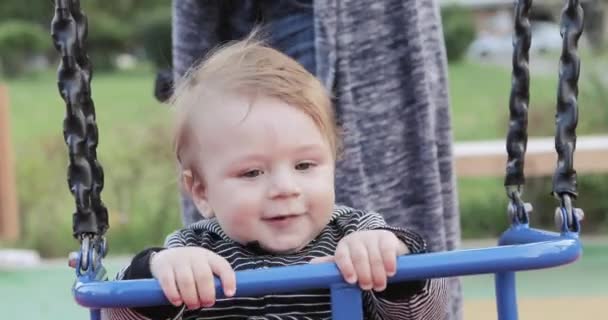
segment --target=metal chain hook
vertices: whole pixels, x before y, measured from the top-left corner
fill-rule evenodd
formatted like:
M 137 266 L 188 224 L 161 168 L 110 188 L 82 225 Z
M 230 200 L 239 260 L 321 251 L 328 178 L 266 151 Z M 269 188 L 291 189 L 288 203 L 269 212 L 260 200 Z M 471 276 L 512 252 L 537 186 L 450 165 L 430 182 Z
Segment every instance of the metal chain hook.
M 579 208 L 575 208 L 572 203 L 572 197 L 566 193 L 559 196 L 560 206 L 556 208 L 554 217 L 557 230 L 563 233 L 566 232 L 580 232 L 580 223 L 584 218 L 584 214 L 583 210 Z
M 77 270 L 77 273 L 84 274 L 91 271 L 92 272 L 96 271 L 101 265 L 101 260 L 107 255 L 107 242 L 105 237 L 102 237 L 91 234 L 85 234 L 80 237 L 81 246 L 79 252 L 70 252 L 68 259 L 68 265 Z
M 506 186 L 507 195 L 510 200 L 508 206 L 507 212 L 510 219 L 513 224 L 529 224 L 529 216 L 533 209 L 532 205 L 523 201 L 521 196 L 523 188 L 520 184 L 516 186 Z

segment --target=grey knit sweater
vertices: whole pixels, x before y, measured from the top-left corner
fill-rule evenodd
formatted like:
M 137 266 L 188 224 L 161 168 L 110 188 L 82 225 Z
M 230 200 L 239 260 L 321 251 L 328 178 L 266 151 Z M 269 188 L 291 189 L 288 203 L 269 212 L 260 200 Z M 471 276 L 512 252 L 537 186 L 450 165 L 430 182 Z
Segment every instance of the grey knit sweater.
M 457 249 L 460 240 L 459 219 L 452 159 L 452 139 L 447 81 L 446 58 L 438 6 L 435 0 L 384 0 L 366 1 L 344 0 L 314 0 L 315 43 L 317 75 L 327 87 L 333 89 L 338 121 L 344 132 L 344 154 L 337 166 L 336 186 L 337 202 L 351 206 L 381 212 L 389 224 L 411 228 L 428 240 L 429 249 L 433 251 Z M 222 41 L 217 31 L 220 12 L 220 1 L 173 0 L 173 63 L 175 76 L 179 77 L 211 48 Z M 451 314 L 446 314 L 445 319 L 457 320 L 462 318 L 460 284 L 454 278 L 451 282 Z M 186 201 L 184 207 L 185 222 L 191 222 L 197 215 L 193 206 Z

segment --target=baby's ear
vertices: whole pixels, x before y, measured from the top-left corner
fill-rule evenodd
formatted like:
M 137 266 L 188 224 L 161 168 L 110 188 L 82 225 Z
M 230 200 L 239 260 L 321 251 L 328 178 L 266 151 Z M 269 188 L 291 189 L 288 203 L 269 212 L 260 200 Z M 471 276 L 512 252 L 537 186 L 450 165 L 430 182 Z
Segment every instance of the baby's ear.
M 184 190 L 190 194 L 192 194 L 192 190 L 194 182 L 194 177 L 191 170 L 183 170 L 181 174 L 181 183 Z
M 191 170 L 186 170 L 182 172 L 182 183 L 184 188 L 190 195 L 192 199 L 194 204 L 203 217 L 208 218 L 212 218 L 214 215 L 212 210 L 208 203 L 206 193 L 206 189 L 203 181 L 197 175 L 193 174 Z

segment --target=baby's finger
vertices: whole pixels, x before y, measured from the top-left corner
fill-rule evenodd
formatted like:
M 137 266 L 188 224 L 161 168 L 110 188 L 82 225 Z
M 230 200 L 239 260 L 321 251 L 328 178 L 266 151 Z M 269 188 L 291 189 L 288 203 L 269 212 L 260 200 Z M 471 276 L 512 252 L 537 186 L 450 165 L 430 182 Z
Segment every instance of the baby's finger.
M 179 292 L 182 300 L 186 305 L 191 310 L 200 308 L 200 303 L 193 273 L 189 263 L 183 263 L 176 267 L 175 272 L 176 281 Z
M 349 245 L 349 250 L 352 261 L 358 280 L 359 285 L 362 290 L 371 290 L 373 287 L 369 258 L 368 251 L 364 244 L 358 241 L 355 241 Z
M 219 277 L 221 282 L 224 294 L 227 297 L 231 297 L 235 295 L 236 289 L 236 276 L 234 271 L 228 262 L 223 258 L 219 256 L 215 255 L 214 257 L 210 257 L 210 266 L 213 273 Z
M 354 284 L 358 281 L 357 276 L 350 254 L 348 246 L 342 243 L 339 243 L 336 249 L 335 256 L 335 260 L 336 264 L 342 275 L 347 283 Z
M 396 261 L 397 251 L 395 241 L 400 241 L 394 239 L 388 238 L 384 238 L 380 240 L 379 246 L 385 270 L 388 276 L 394 276 L 396 272 L 397 265 Z
M 205 259 L 197 259 L 191 265 L 192 271 L 194 276 L 195 284 L 196 282 L 197 296 L 198 300 L 201 306 L 206 307 L 212 306 L 215 302 L 215 287 L 213 274 L 208 261 Z
M 369 258 L 369 263 L 373 285 L 373 289 L 378 292 L 383 291 L 386 287 L 387 276 L 382 256 L 380 249 L 379 243 L 370 243 L 367 251 Z
M 178 289 L 176 285 L 176 281 L 174 273 L 172 269 L 167 269 L 159 272 L 157 279 L 158 280 L 162 290 L 169 302 L 176 306 L 181 306 L 182 302 Z

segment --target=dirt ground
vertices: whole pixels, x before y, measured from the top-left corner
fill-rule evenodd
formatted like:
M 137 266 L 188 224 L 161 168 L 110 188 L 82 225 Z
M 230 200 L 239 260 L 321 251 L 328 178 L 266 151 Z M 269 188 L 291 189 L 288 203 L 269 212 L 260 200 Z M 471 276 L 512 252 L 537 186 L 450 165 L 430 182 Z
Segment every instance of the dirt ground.
M 558 320 L 587 319 L 608 319 L 608 315 L 605 310 L 608 306 L 608 296 L 596 297 L 570 297 L 548 298 L 533 298 L 519 299 L 518 303 L 519 315 L 519 320 L 537 320 L 541 319 Z M 481 300 L 471 300 L 465 301 L 464 316 L 464 320 L 490 320 L 497 319 L 495 300 L 486 299 Z

